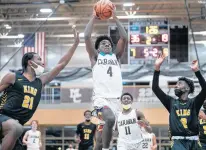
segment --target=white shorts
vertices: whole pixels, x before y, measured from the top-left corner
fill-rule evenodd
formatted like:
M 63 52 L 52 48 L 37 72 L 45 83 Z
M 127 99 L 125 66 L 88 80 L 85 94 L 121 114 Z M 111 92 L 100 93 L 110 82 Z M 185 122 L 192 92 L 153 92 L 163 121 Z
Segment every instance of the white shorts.
M 40 150 L 40 148 L 27 148 L 27 150 Z
M 93 99 L 93 107 L 96 109 L 100 109 L 104 107 L 105 106 L 109 107 L 111 109 L 117 119 L 118 116 L 121 111 L 121 106 L 120 99 L 114 98 L 98 98 L 94 96 Z
M 117 150 L 142 150 L 141 142 L 135 143 L 130 143 L 122 142 L 118 142 L 117 145 Z

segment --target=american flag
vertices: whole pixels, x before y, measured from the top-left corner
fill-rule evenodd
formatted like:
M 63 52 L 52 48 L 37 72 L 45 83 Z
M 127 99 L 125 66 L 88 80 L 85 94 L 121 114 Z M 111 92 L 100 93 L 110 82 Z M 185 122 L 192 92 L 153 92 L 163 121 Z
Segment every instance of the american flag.
M 36 34 L 32 36 L 32 34 L 29 34 L 25 35 L 24 40 L 23 54 L 30 52 L 34 52 L 38 54 L 39 54 L 39 55 L 41 58 L 43 63 L 45 64 L 45 32 L 37 32 L 39 33 L 34 33 Z

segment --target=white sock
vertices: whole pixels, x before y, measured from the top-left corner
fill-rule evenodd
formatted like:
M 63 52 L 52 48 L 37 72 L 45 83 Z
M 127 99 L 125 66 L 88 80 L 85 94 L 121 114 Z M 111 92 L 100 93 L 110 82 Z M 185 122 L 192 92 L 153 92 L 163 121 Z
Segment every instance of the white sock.
M 102 148 L 102 150 L 109 150 L 109 148 Z

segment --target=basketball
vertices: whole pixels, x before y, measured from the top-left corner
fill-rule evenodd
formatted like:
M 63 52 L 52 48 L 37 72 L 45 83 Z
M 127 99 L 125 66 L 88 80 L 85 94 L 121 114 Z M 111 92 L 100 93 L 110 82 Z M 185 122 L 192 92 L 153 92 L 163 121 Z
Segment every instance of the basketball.
M 94 5 L 94 10 L 96 14 L 96 16 L 100 18 L 101 20 L 105 20 L 109 19 L 112 15 L 112 12 L 114 8 L 114 4 L 110 1 L 108 0 L 104 1 L 106 0 L 101 0 Z

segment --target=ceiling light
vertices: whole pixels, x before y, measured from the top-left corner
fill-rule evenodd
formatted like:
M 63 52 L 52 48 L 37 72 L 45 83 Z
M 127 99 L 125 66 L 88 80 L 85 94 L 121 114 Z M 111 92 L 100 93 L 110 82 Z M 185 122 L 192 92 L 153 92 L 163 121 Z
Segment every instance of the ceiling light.
M 24 38 L 24 35 L 22 34 L 18 34 L 19 39 L 20 38 Z
M 45 9 L 40 9 L 40 12 L 43 13 L 51 13 L 52 11 L 52 9 L 44 8 Z
M 6 26 L 6 29 L 11 29 L 13 27 L 9 26 Z
M 135 5 L 135 3 L 124 3 L 123 6 L 126 7 L 130 7 Z
M 8 27 L 9 25 L 8 24 L 4 24 L 4 27 Z

